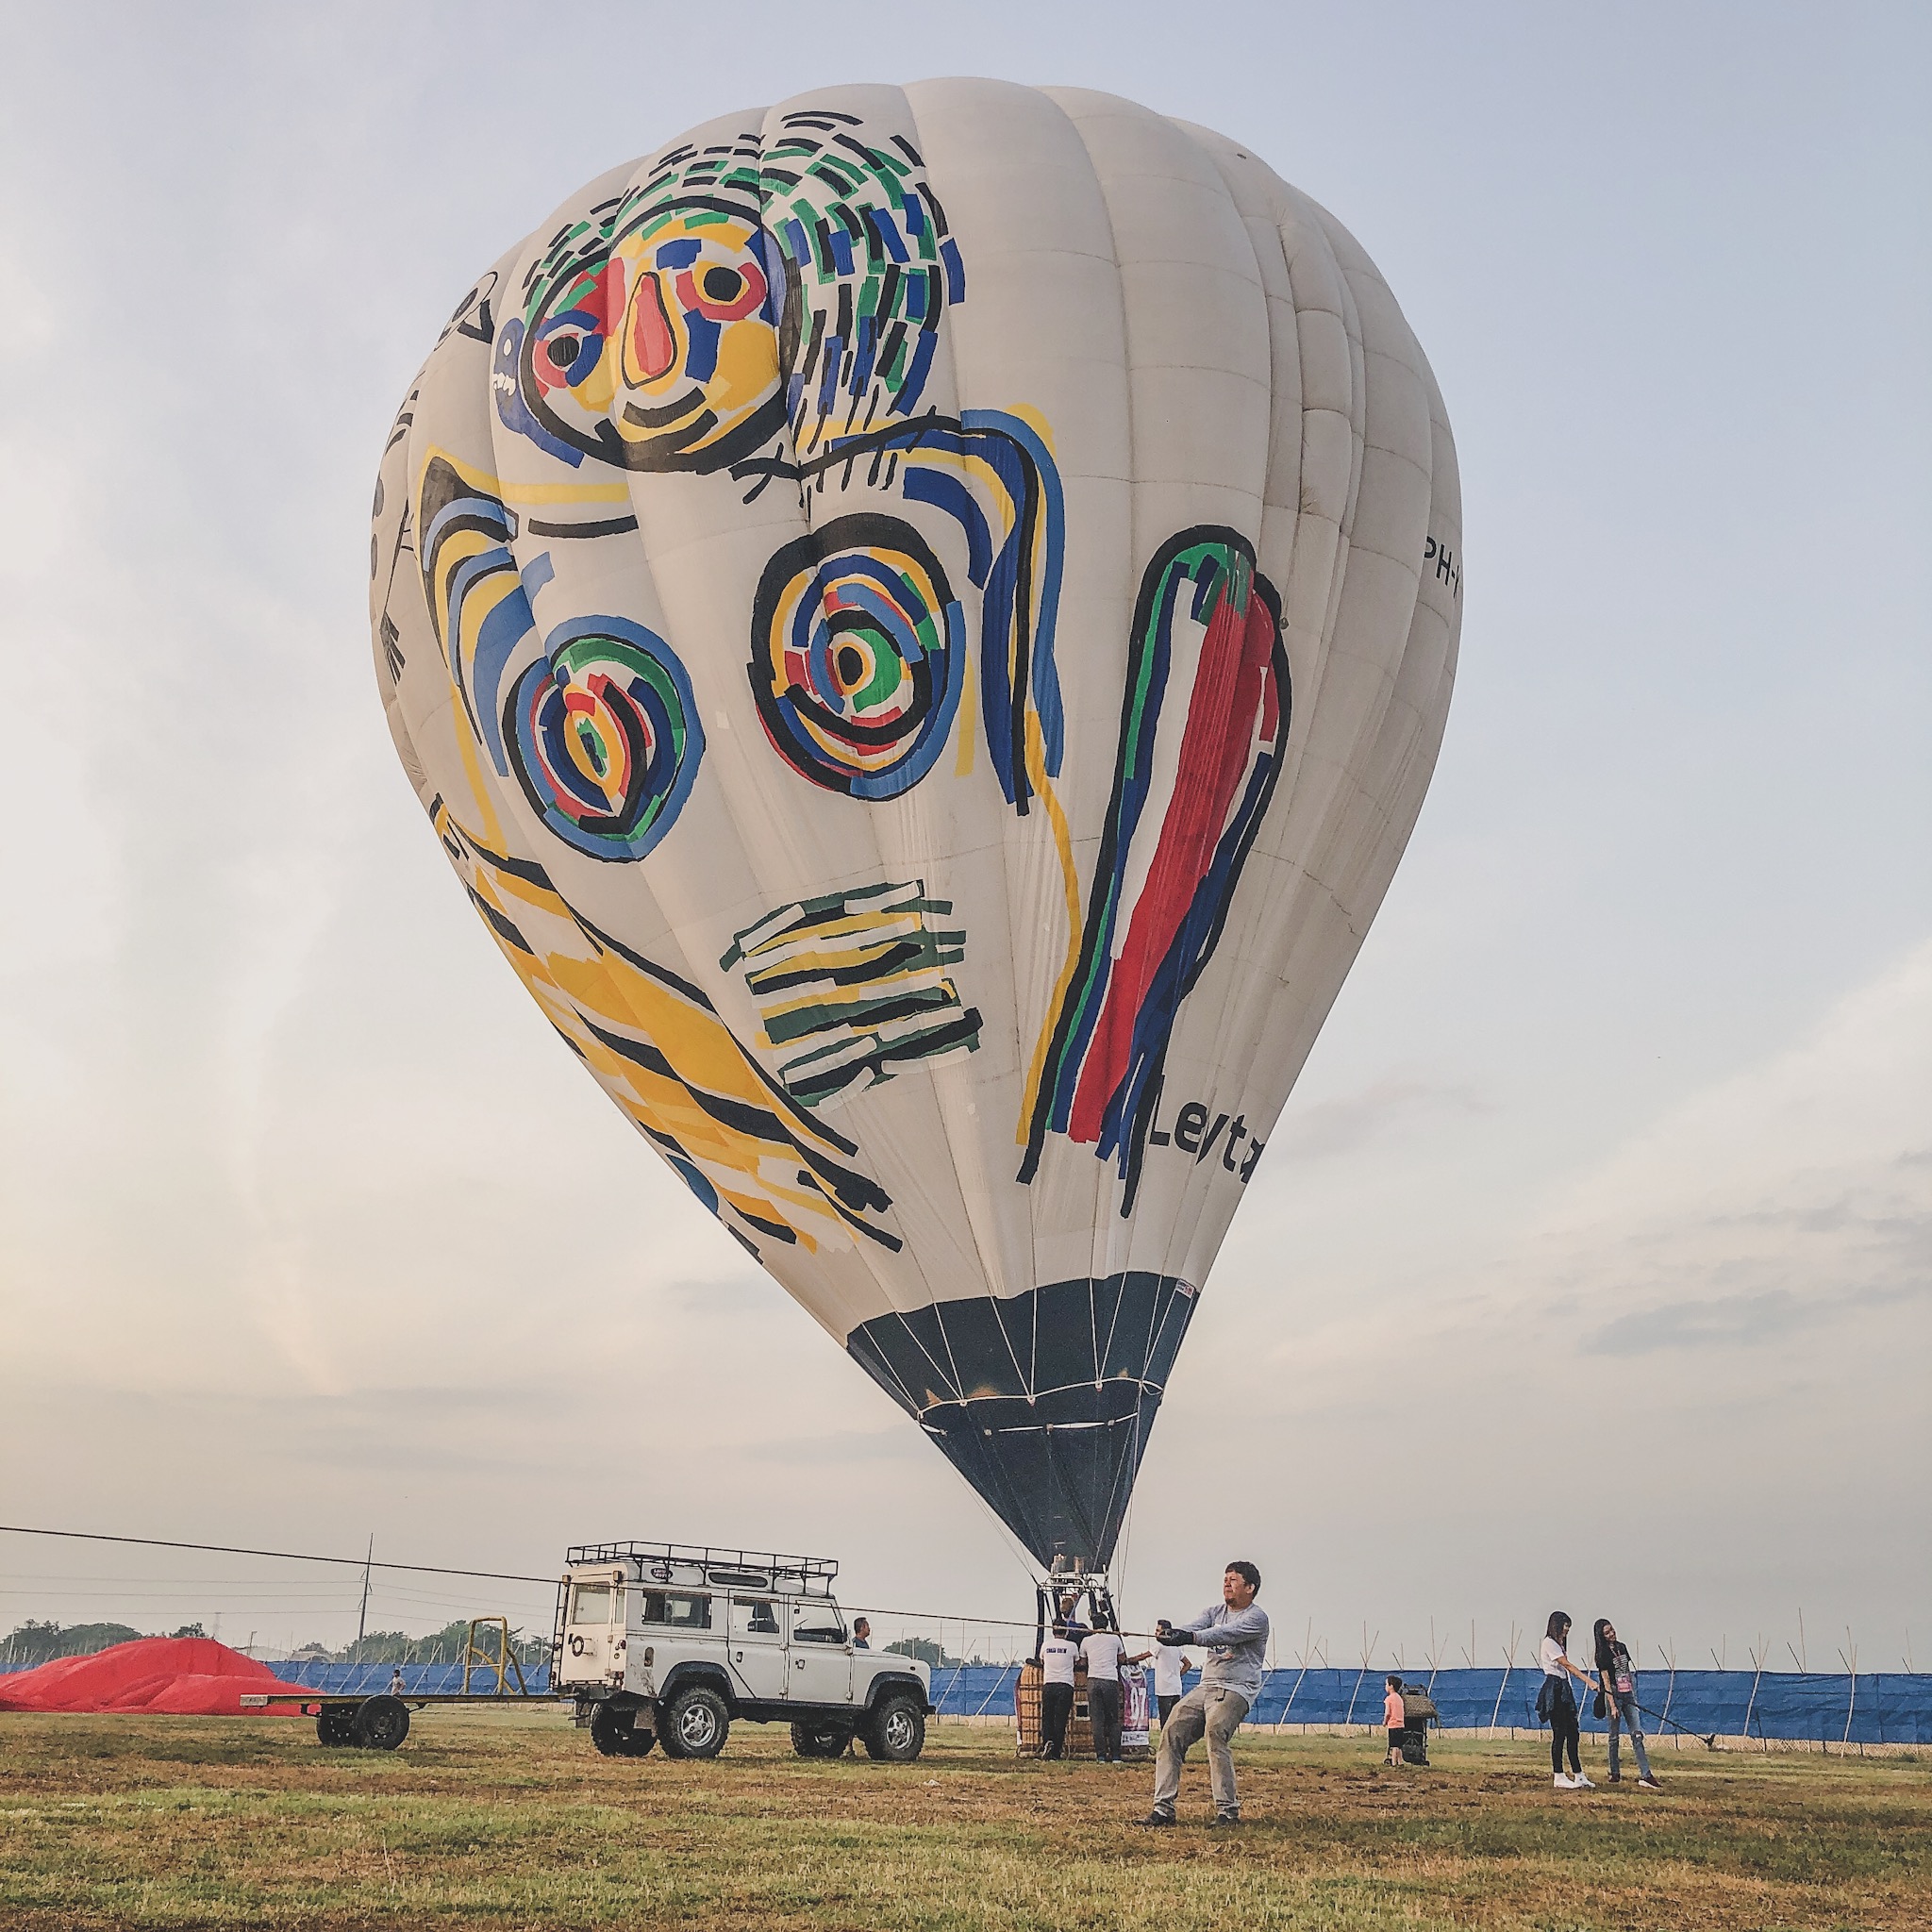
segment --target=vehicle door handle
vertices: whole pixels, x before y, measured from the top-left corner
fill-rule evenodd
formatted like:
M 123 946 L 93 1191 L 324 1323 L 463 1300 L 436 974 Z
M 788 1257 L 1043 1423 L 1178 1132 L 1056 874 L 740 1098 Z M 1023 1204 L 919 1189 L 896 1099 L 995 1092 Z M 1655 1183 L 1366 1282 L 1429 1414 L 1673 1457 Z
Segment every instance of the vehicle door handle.
M 795 1659 L 795 1668 L 802 1670 L 806 1667 L 806 1660 L 802 1657 Z
M 734 1661 L 741 1663 L 743 1661 L 743 1654 L 741 1650 L 734 1654 Z

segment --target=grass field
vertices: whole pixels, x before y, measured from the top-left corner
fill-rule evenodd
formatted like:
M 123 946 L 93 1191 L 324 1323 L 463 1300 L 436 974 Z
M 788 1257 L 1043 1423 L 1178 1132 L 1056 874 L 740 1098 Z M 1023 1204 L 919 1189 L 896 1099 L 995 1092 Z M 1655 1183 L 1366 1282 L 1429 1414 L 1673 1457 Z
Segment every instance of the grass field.
M 309 1724 L 287 1720 L 0 1716 L 0 1924 L 8 1930 L 205 1926 L 493 1928 L 680 1925 L 967 1932 L 967 1928 L 1340 1928 L 1914 1927 L 1932 1925 L 1932 1777 L 1923 1760 L 1661 1752 L 1664 1792 L 1554 1793 L 1540 1745 L 1440 1740 L 1428 1772 L 1378 1769 L 1379 1740 L 1254 1736 L 1237 1745 L 1248 1824 L 1236 1836 L 1208 1833 L 1205 1766 L 1190 1770 L 1179 1829 L 1147 1834 L 1127 1827 L 1147 1807 L 1148 1771 L 1016 1762 L 1005 1731 L 940 1724 L 915 1767 L 797 1760 L 777 1728 L 738 1727 L 724 1757 L 708 1764 L 601 1759 L 555 1710 L 483 1711 L 424 1711 L 398 1755 L 322 1750 Z

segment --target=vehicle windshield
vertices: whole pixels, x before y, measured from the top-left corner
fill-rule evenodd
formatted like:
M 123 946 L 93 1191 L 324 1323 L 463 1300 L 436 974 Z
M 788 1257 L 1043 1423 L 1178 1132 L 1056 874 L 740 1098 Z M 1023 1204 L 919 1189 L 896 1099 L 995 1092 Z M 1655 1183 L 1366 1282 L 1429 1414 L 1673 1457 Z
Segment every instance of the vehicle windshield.
M 576 1624 L 606 1624 L 612 1620 L 614 1591 L 609 1584 L 580 1584 L 575 1587 L 570 1622 Z

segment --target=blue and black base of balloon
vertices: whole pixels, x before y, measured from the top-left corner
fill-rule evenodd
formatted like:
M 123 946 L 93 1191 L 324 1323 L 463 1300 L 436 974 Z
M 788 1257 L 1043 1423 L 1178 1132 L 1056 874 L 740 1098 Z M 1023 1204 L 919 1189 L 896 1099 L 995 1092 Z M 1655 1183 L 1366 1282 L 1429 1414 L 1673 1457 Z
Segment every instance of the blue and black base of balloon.
M 1004 1299 L 971 1297 L 874 1318 L 847 1336 L 847 1350 L 922 1426 L 1041 1565 L 1102 1571 L 1111 1559 L 1154 1417 L 1195 1304 L 1195 1290 L 1175 1278 L 1134 1270 L 1108 1277 L 1070 1280 Z

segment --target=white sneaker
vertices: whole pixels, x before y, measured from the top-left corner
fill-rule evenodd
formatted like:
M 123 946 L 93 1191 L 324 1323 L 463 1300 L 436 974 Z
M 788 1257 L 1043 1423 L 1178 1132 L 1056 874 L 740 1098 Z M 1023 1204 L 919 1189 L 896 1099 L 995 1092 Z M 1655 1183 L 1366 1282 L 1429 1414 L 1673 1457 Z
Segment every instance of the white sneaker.
M 1574 1779 L 1568 1774 L 1557 1773 L 1553 1777 L 1553 1788 L 1561 1790 L 1573 1790 L 1577 1788 Z
M 1596 1789 L 1594 1783 L 1585 1774 L 1578 1773 L 1573 1776 L 1573 1789 Z

